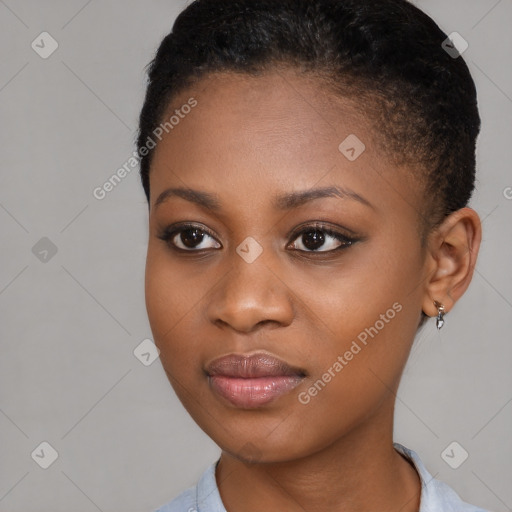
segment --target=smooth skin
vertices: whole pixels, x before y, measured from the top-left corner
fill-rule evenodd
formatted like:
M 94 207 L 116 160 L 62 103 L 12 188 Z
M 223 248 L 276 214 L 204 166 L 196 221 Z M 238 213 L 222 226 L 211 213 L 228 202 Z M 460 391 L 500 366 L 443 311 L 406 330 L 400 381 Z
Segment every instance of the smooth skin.
M 394 402 L 399 382 L 423 311 L 430 316 L 438 314 L 433 300 L 443 303 L 448 314 L 470 283 L 481 239 L 479 215 L 467 207 L 452 214 L 421 244 L 423 188 L 412 167 L 398 167 L 383 156 L 379 129 L 357 109 L 354 102 L 334 96 L 317 80 L 296 73 L 293 69 L 275 69 L 259 76 L 220 73 L 207 75 L 173 100 L 169 113 L 194 97 L 199 104 L 156 147 L 150 174 L 149 238 L 146 271 L 146 303 L 150 323 L 164 369 L 180 400 L 197 423 L 223 450 L 215 475 L 223 502 L 228 512 L 254 512 L 264 510 L 418 512 L 421 483 L 415 469 L 392 446 Z M 257 352 L 272 354 L 306 373 L 298 388 L 257 409 L 239 409 L 212 391 L 204 368 L 214 359 L 229 354 L 249 354 Z M 359 334 L 371 326 L 397 302 L 403 308 L 305 405 L 298 399 L 300 393 L 308 390 L 350 347 Z M 287 194 L 334 186 L 344 190 L 341 196 L 318 197 L 287 208 L 275 198 Z M 218 203 L 215 210 L 182 195 L 170 194 L 157 205 L 157 199 L 166 189 L 179 187 L 209 193 Z M 337 148 L 349 134 L 355 134 L 367 147 L 355 161 L 349 161 Z M 264 252 L 250 264 L 235 251 L 248 236 L 256 240 Z M 299 230 L 319 223 L 341 235 L 341 240 L 326 232 L 316 246 Z M 164 241 L 164 229 L 187 221 L 202 230 L 199 240 L 183 230 Z

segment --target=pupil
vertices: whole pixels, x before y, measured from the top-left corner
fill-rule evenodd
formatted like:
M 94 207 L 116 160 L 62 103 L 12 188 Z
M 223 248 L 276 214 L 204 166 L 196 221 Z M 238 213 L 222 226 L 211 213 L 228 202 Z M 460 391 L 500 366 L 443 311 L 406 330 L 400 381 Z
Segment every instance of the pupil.
M 306 248 L 310 250 L 317 249 L 322 246 L 325 241 L 325 236 L 321 231 L 313 230 L 303 234 L 303 243 Z
M 199 229 L 195 228 L 190 228 L 192 229 L 187 229 L 182 232 L 181 237 L 182 241 L 185 246 L 193 248 L 201 242 L 204 236 Z

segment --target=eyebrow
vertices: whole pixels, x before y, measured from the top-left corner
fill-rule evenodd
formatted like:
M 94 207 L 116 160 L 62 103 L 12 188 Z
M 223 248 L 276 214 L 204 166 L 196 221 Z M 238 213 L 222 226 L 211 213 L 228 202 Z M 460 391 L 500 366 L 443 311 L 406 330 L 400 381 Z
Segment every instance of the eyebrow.
M 286 210 L 299 207 L 308 202 L 316 199 L 332 197 L 338 197 L 344 199 L 349 199 L 357 201 L 366 206 L 373 208 L 373 205 L 363 197 L 349 189 L 336 186 L 329 186 L 326 187 L 288 193 L 282 195 L 275 198 L 274 204 L 277 209 Z
M 351 199 L 374 209 L 373 205 L 363 197 L 350 189 L 334 186 L 326 187 L 286 193 L 278 196 L 274 198 L 273 204 L 276 209 L 283 210 L 288 210 L 299 207 L 310 201 L 323 198 L 334 197 L 338 197 L 344 199 Z M 196 204 L 208 210 L 216 212 L 222 210 L 222 204 L 216 195 L 203 191 L 180 187 L 166 189 L 159 195 L 154 204 L 155 209 L 161 204 L 165 202 L 172 197 L 179 197 L 183 199 Z
M 155 209 L 161 204 L 165 202 L 172 197 L 180 197 L 185 200 L 192 202 L 209 210 L 218 211 L 221 209 L 221 202 L 212 194 L 207 192 L 186 188 L 178 187 L 176 188 L 169 188 L 165 190 L 159 195 L 154 204 Z

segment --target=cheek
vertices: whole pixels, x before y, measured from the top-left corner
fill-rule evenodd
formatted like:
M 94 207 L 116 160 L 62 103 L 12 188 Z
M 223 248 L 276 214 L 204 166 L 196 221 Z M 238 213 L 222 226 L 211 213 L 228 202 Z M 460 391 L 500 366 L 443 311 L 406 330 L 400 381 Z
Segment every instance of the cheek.
M 374 243 L 371 247 L 361 247 L 336 268 L 315 269 L 306 271 L 297 277 L 296 269 L 291 269 L 289 274 L 281 272 L 280 276 L 289 288 L 297 295 L 300 313 L 303 317 L 297 319 L 301 325 L 314 329 L 306 354 L 309 361 L 318 361 L 323 367 L 334 362 L 333 355 L 340 355 L 349 350 L 353 341 L 357 340 L 362 346 L 375 338 L 380 340 L 378 346 L 385 346 L 388 342 L 393 345 L 391 352 L 399 349 L 394 341 L 400 337 L 406 343 L 413 339 L 418 315 L 418 305 L 421 301 L 421 288 L 417 285 L 421 267 L 419 250 L 409 250 L 406 257 L 396 252 L 392 254 L 383 244 Z
M 334 404 L 340 404 L 342 417 L 347 409 L 352 411 L 351 416 L 356 418 L 373 407 L 381 398 L 387 387 L 393 387 L 397 384 L 408 355 L 414 334 L 414 323 L 409 320 L 412 310 L 407 309 L 400 301 L 392 300 L 397 296 L 391 293 L 389 297 L 382 297 L 363 307 L 358 307 L 349 301 L 338 301 L 336 309 L 331 309 L 329 317 L 325 319 L 324 327 L 328 322 L 329 327 L 323 329 L 324 335 L 319 336 L 316 343 L 309 346 L 305 355 L 309 364 L 310 375 L 299 399 L 302 404 L 312 404 L 313 408 L 327 409 Z M 358 297 L 353 297 L 355 303 Z M 344 306 L 341 310 L 338 306 Z
M 193 322 L 197 315 L 197 310 L 211 285 L 206 282 L 205 276 L 191 272 L 190 268 L 182 269 L 170 263 L 169 258 L 165 251 L 150 245 L 147 254 L 145 277 L 145 294 L 147 314 L 155 342 L 161 352 L 162 360 L 175 360 L 180 354 L 185 357 L 196 348 L 198 336 Z
M 342 421 L 343 412 L 348 407 L 356 417 L 375 406 L 389 390 L 397 385 L 410 350 L 420 316 L 421 290 L 417 283 L 421 262 L 419 251 L 410 250 L 407 258 L 397 254 L 386 258 L 384 251 L 368 260 L 363 261 L 357 270 L 353 265 L 346 274 L 340 272 L 330 279 L 323 279 L 323 287 L 305 297 L 306 311 L 312 311 L 317 334 L 304 352 L 311 374 L 302 397 L 302 403 L 311 404 L 311 408 L 328 409 L 331 404 L 341 404 L 340 417 L 335 421 Z

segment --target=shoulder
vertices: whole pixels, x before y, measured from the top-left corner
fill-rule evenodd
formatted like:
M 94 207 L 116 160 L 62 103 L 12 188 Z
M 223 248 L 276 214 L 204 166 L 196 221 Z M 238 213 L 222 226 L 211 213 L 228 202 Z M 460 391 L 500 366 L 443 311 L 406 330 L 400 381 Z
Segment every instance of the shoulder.
M 417 453 L 403 446 L 398 443 L 394 443 L 395 449 L 410 460 L 415 467 L 420 477 L 422 486 L 420 505 L 420 512 L 488 512 L 488 511 L 470 504 L 463 501 L 455 491 L 445 483 L 434 478 L 427 470 Z
M 200 478 L 196 486 L 191 487 L 170 502 L 162 506 L 153 512 L 226 512 L 221 500 L 217 486 L 215 476 L 215 469 L 218 462 L 214 462 L 204 472 Z
M 195 498 L 196 494 L 196 487 L 191 487 L 182 493 L 177 497 L 170 502 L 162 506 L 153 512 L 195 512 L 196 510 L 195 506 L 196 500 Z

